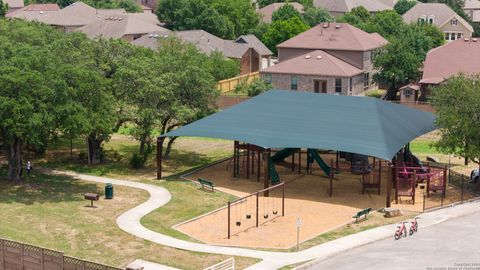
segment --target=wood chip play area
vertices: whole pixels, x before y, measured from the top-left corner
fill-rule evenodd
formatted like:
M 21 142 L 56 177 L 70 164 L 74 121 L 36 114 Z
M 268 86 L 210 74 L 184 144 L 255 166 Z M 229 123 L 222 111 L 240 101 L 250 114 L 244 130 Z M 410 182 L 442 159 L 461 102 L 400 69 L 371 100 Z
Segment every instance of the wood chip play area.
M 264 197 L 262 192 L 258 196 L 258 218 L 259 226 L 256 228 L 256 196 L 249 197 L 230 207 L 230 224 L 231 236 L 228 240 L 228 208 L 223 208 L 190 221 L 177 225 L 176 229 L 194 238 L 206 243 L 220 245 L 283 249 L 294 247 L 297 241 L 297 218 L 301 219 L 300 236 L 300 242 L 308 240 L 320 234 L 349 222 L 354 222 L 353 215 L 362 209 L 369 208 L 375 210 L 385 207 L 385 197 L 387 186 L 388 170 L 386 166 L 386 162 L 382 162 L 380 195 L 376 188 L 368 189 L 362 195 L 362 175 L 353 174 L 349 171 L 351 164 L 343 160 L 339 161 L 339 167 L 343 168 L 339 174 L 335 174 L 333 182 L 332 197 L 329 196 L 329 179 L 316 163 L 312 168 L 312 172 L 307 174 L 307 166 L 302 166 L 300 175 L 298 169 L 298 152 L 296 158 L 297 163 L 292 167 L 291 156 L 275 166 L 282 181 L 285 181 L 285 216 L 282 216 L 282 187 L 271 189 L 268 197 Z M 230 159 L 198 171 L 186 177 L 192 180 L 207 179 L 213 183 L 216 190 L 232 194 L 241 198 L 264 188 L 263 181 L 257 181 L 258 174 L 256 166 L 250 166 L 249 179 L 246 178 L 245 162 L 241 156 L 238 177 L 233 177 L 234 159 Z M 421 182 L 416 190 L 416 203 L 412 204 L 411 198 L 401 197 L 399 203 L 395 203 L 394 189 L 391 198 L 392 207 L 410 211 L 422 212 L 423 208 L 423 195 L 426 191 Z M 447 186 L 445 204 L 457 198 L 459 191 L 452 187 Z M 431 196 L 426 200 L 432 202 L 441 200 L 441 192 L 430 192 Z M 335 154 L 321 154 L 322 160 L 335 160 Z M 307 164 L 307 154 L 302 154 L 301 164 Z M 263 179 L 263 172 L 260 170 L 260 179 Z

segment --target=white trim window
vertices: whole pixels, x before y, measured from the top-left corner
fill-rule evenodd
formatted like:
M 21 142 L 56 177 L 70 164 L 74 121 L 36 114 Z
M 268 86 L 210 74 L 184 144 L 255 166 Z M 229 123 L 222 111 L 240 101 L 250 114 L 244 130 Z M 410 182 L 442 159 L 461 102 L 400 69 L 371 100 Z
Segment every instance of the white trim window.
M 428 23 L 432 25 L 435 23 L 435 16 L 434 15 L 430 15 L 428 18 Z
M 453 41 L 459 39 L 461 39 L 463 37 L 463 33 L 459 32 L 445 32 L 445 40 L 448 41 Z
M 458 25 L 458 20 L 455 18 L 453 18 L 450 22 L 451 25 Z

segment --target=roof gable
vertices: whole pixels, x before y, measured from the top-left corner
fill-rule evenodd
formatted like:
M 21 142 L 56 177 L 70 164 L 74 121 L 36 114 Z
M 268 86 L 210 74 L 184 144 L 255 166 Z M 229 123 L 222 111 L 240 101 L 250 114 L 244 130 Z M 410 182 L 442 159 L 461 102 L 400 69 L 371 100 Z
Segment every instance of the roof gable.
M 382 47 L 388 43 L 387 41 L 378 34 L 374 35 L 363 31 L 347 23 L 322 23 L 276 46 L 279 48 L 292 48 L 331 50 L 362 51 L 366 51 Z
M 462 73 L 471 74 L 480 73 L 480 52 L 480 41 L 476 39 L 460 39 L 428 51 L 424 65 L 422 79 L 420 82 L 426 84 L 437 84 L 452 76 Z
M 287 74 L 310 75 L 332 76 L 337 77 L 350 77 L 364 73 L 363 71 L 352 65 L 326 52 L 320 50 L 316 50 L 281 62 L 275 65 L 262 70 L 261 73 L 274 73 Z

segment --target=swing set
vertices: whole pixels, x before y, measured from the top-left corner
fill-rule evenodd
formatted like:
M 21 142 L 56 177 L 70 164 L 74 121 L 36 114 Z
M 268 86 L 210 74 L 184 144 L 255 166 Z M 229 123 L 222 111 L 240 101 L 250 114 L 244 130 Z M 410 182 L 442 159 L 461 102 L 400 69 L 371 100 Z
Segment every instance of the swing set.
M 259 216 L 262 214 L 263 219 L 266 221 L 279 215 L 279 214 L 283 217 L 285 214 L 285 182 L 258 191 L 233 201 L 229 201 L 227 204 L 228 214 L 227 227 L 228 225 L 227 236 L 230 240 L 232 230 L 231 226 L 232 222 L 232 218 L 234 218 L 236 227 L 240 227 L 245 226 L 248 220 L 255 219 L 255 227 L 259 227 L 260 220 Z M 281 189 L 281 197 L 278 198 L 266 195 L 271 191 L 278 190 Z M 262 192 L 263 196 L 261 197 Z

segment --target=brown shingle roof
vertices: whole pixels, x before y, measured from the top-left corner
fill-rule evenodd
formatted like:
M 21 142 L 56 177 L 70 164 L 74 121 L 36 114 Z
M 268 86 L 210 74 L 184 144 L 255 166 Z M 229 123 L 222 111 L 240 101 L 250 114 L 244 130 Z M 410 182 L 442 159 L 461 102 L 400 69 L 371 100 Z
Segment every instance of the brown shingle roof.
M 7 18 L 16 18 L 23 19 L 29 21 L 35 21 L 42 22 L 48 24 L 52 20 L 54 16 L 60 9 L 57 4 L 32 4 L 25 7 L 11 12 L 6 15 Z
M 96 21 L 104 16 L 114 16 L 123 14 L 127 14 L 124 9 L 98 10 L 80 1 L 77 1 L 66 7 L 57 12 L 50 21 L 49 24 L 53 25 L 64 26 L 83 26 L 91 23 Z
M 163 32 L 168 33 L 168 30 L 158 25 L 159 23 L 154 14 L 150 13 L 130 13 L 128 14 L 114 16 L 110 16 L 96 20 L 96 21 L 78 29 L 77 31 L 81 31 L 91 38 L 99 37 L 112 38 L 120 38 L 126 35 L 135 34 L 147 34 L 153 32 Z
M 181 31 L 175 32 L 172 34 L 185 41 L 194 44 L 199 50 L 206 54 L 209 54 L 215 51 L 222 52 L 226 57 L 240 59 L 250 47 L 263 56 L 272 55 L 271 51 L 259 40 L 255 36 L 251 35 L 240 36 L 237 40 L 224 40 L 203 30 L 188 30 L 186 31 Z M 146 47 L 153 49 L 156 49 L 158 45 L 157 38 L 162 37 L 164 33 L 151 33 L 132 42 L 133 44 Z
M 336 50 L 359 51 L 366 51 L 382 47 L 389 42 L 377 34 L 370 34 L 359 29 L 351 25 L 344 23 L 324 23 L 316 26 L 276 46 L 279 48 L 294 48 L 311 49 Z
M 273 3 L 271 4 L 266 6 L 262 8 L 258 9 L 258 14 L 259 12 L 262 16 L 262 21 L 268 23 L 272 22 L 272 16 L 274 12 L 284 6 L 287 3 Z M 295 2 L 289 2 L 288 4 L 292 5 L 298 12 L 303 13 L 304 6 L 299 3 Z
M 351 77 L 356 75 L 363 74 L 362 70 L 357 68 L 352 65 L 321 50 L 316 50 L 306 54 L 286 60 L 268 68 L 261 70 L 262 73 L 272 73 L 289 74 L 308 75 L 329 76 L 340 77 Z
M 426 21 L 428 18 L 433 16 L 435 25 L 440 27 L 453 18 L 457 19 L 460 23 L 464 25 L 469 31 L 473 32 L 473 27 L 459 15 L 453 11 L 450 7 L 445 4 L 441 3 L 418 3 L 408 11 L 402 16 L 405 21 L 409 23 L 416 23 L 422 17 L 424 17 Z
M 480 73 L 480 41 L 473 42 L 477 39 L 460 39 L 431 50 L 428 53 L 425 62 L 424 61 L 423 75 L 420 83 L 427 84 L 436 84 L 440 83 L 446 79 L 459 73 L 465 73 L 469 74 Z
M 313 2 L 315 7 L 321 7 L 331 12 L 345 13 L 356 7 L 362 6 L 366 8 L 370 12 L 376 12 L 384 10 L 390 10 L 393 8 L 379 1 L 375 0 L 314 0 Z

